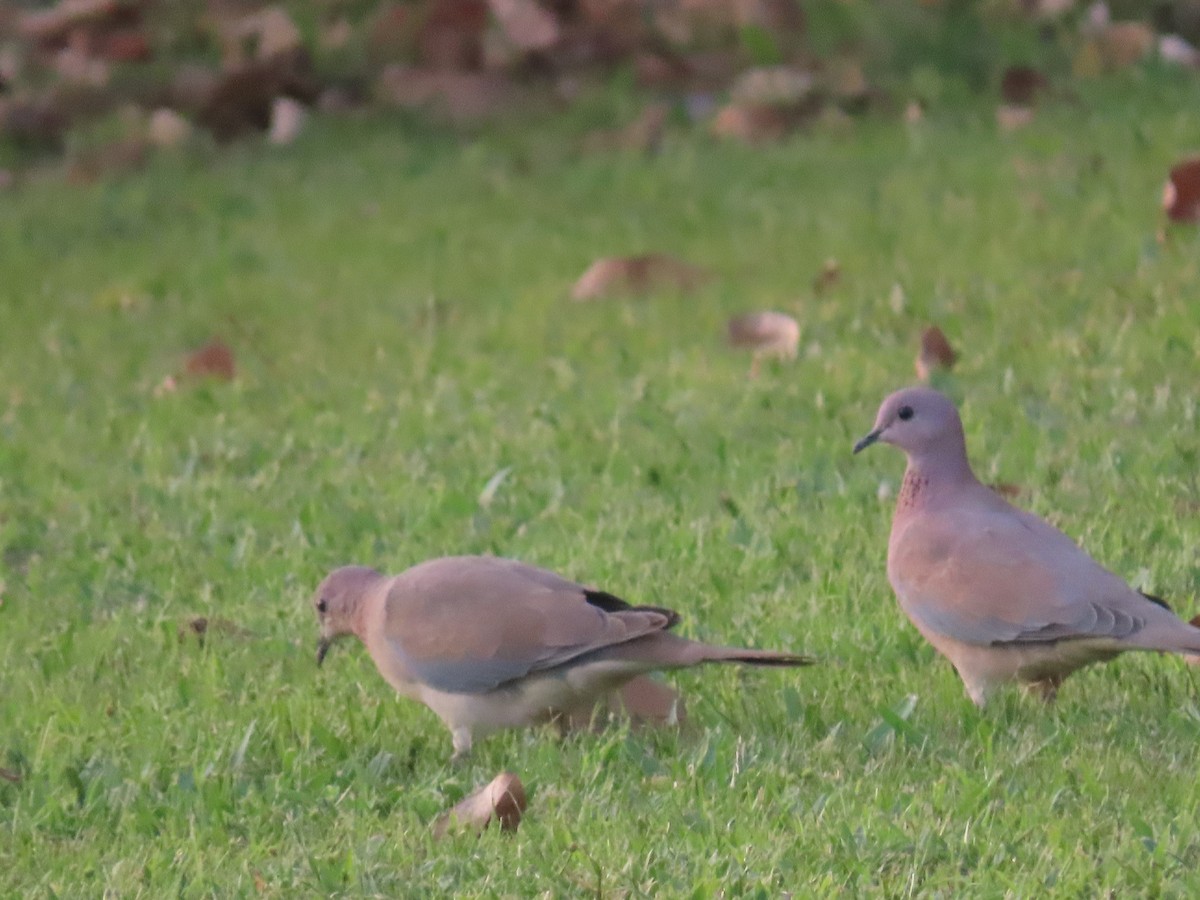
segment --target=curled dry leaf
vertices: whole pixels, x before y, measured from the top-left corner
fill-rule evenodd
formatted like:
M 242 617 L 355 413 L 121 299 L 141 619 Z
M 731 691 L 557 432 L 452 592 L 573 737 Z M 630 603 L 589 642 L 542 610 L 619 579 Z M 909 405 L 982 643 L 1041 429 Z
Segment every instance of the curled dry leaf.
M 435 820 L 433 830 L 436 837 L 441 838 L 457 828 L 469 828 L 480 834 L 494 820 L 498 821 L 502 831 L 516 831 L 527 805 L 525 790 L 519 778 L 513 773 L 503 772 L 486 785 L 469 795 Z
M 702 269 L 666 254 L 645 254 L 635 256 L 601 258 L 594 262 L 577 281 L 570 292 L 574 301 L 584 301 L 619 295 L 642 295 L 662 291 L 691 292 L 709 277 Z
M 945 335 L 937 325 L 928 327 L 921 333 L 920 348 L 915 361 L 916 372 L 920 380 L 927 382 L 935 370 L 949 370 L 957 360 L 957 356 Z
M 2 779 L 14 783 L 19 783 L 22 779 L 19 773 L 11 770 L 0 768 L 0 779 Z
M 185 370 L 190 377 L 209 377 L 225 380 L 231 380 L 235 377 L 236 369 L 233 352 L 222 340 L 214 339 L 190 354 L 186 359 Z
M 1200 157 L 1195 157 L 1180 162 L 1170 169 L 1169 178 L 1164 188 L 1162 201 L 1165 213 L 1170 220 L 1176 222 L 1200 222 Z

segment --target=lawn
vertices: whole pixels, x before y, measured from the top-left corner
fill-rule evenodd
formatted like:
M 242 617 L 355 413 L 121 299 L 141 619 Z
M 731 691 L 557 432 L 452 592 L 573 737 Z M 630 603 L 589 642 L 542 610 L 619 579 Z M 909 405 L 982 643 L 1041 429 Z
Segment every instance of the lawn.
M 1153 71 L 1080 88 L 1015 135 L 997 132 L 990 103 L 936 110 L 915 127 L 881 114 L 758 149 L 719 143 L 677 124 L 659 157 L 580 153 L 579 135 L 595 120 L 633 114 L 632 98 L 606 93 L 553 122 L 457 137 L 402 121 L 320 122 L 287 150 L 249 144 L 209 158 L 157 159 L 147 172 L 87 188 L 37 181 L 0 200 L 0 760 L 20 781 L 0 781 L 0 894 L 16 896 L 780 896 L 1198 895 L 1200 694 L 1195 672 L 1175 658 L 1133 655 L 1073 677 L 1050 708 L 1013 690 L 981 713 L 896 607 L 883 567 L 892 500 L 904 461 L 887 447 L 851 457 L 885 393 L 912 381 L 916 334 L 937 321 L 963 356 L 946 388 L 962 405 L 971 456 L 981 477 L 1018 484 L 1021 504 L 1051 518 L 1113 570 L 1192 616 L 1200 589 L 1200 482 L 1197 478 L 1200 232 L 1183 227 L 1161 237 L 1160 189 L 1170 163 L 1196 148 L 1197 81 Z M 318 670 L 310 593 L 327 569 L 351 561 L 396 571 L 430 556 L 492 552 L 552 568 L 630 599 L 677 608 L 686 636 L 814 653 L 822 664 L 797 672 L 710 668 L 671 677 L 687 696 L 691 720 L 683 731 L 507 732 L 482 741 L 464 767 L 449 766 L 450 736 L 427 709 L 395 698 L 358 645 L 340 644 Z M 573 305 L 568 288 L 595 256 L 652 250 L 674 253 L 715 273 L 697 293 Z M 428 826 L 437 813 L 504 768 L 524 779 L 531 805 L 518 833 L 434 841 Z M 721 344 L 727 316 L 760 307 L 790 311 L 802 325 L 800 357 L 747 378 L 749 360 Z M 156 392 L 189 351 L 215 335 L 235 349 L 238 378 Z M 179 629 L 196 614 L 233 623 L 202 644 Z M 823 293 L 812 282 L 830 257 L 843 276 Z

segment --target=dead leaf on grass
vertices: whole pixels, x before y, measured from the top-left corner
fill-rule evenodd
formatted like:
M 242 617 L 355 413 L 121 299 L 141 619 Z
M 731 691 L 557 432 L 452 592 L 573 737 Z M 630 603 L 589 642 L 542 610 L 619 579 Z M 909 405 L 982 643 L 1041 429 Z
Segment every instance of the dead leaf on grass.
M 1168 180 L 1164 187 L 1162 201 L 1164 210 L 1169 220 L 1176 222 L 1200 222 L 1200 157 L 1194 157 L 1180 162 L 1171 168 Z
M 435 837 L 442 838 L 455 830 L 468 828 L 480 834 L 493 821 L 498 821 L 501 831 L 516 831 L 527 806 L 526 791 L 517 775 L 509 772 L 502 772 L 489 783 L 466 797 L 434 821 L 433 830 Z
M 691 292 L 709 278 L 708 274 L 700 268 L 666 254 L 653 253 L 626 257 L 609 257 L 596 260 L 577 281 L 570 292 L 573 301 L 585 301 L 620 295 L 639 296 L 657 292 L 674 291 L 681 293 Z
M 22 777 L 19 773 L 11 770 L 0 768 L 0 779 L 2 779 L 14 783 L 18 783 L 22 781 Z
M 957 355 L 943 332 L 937 325 L 926 327 L 921 335 L 920 346 L 915 362 L 916 373 L 921 381 L 928 381 L 934 371 L 949 370 L 957 360 Z
M 229 381 L 236 376 L 236 367 L 233 353 L 229 346 L 219 339 L 213 339 L 187 356 L 185 364 L 186 375 L 199 378 L 209 377 Z

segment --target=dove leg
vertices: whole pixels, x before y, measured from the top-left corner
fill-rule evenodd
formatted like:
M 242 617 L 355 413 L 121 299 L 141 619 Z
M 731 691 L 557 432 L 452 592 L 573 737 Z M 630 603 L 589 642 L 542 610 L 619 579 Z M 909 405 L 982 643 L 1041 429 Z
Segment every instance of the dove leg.
M 451 759 L 451 763 L 460 763 L 469 755 L 472 745 L 472 734 L 470 729 L 465 726 L 460 726 L 452 729 L 453 752 Z

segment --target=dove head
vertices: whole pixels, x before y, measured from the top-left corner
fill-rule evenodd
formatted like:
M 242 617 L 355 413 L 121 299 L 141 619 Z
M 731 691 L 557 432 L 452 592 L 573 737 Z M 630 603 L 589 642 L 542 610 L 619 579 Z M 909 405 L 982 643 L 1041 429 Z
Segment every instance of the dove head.
M 318 665 L 321 664 L 334 640 L 341 635 L 355 633 L 359 611 L 367 591 L 382 577 L 378 571 L 365 566 L 346 566 L 333 571 L 322 581 L 312 599 L 320 627 L 317 658 Z
M 957 410 L 951 400 L 941 393 L 929 388 L 915 387 L 901 390 L 887 397 L 879 409 L 873 430 L 854 446 L 855 453 L 877 442 L 892 444 L 907 453 L 910 466 L 931 474 L 969 472 L 962 426 Z

